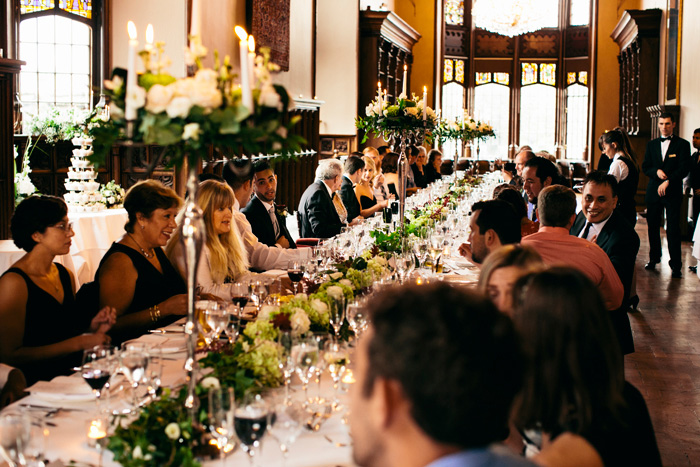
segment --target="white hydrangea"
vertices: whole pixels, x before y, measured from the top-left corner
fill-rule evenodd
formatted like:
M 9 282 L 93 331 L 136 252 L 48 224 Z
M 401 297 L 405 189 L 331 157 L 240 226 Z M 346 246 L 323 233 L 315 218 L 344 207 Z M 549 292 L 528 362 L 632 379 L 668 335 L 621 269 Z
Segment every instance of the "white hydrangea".
M 173 440 L 179 439 L 181 432 L 180 428 L 178 424 L 173 422 L 173 423 L 168 424 L 165 429 L 165 433 L 167 437 Z
M 347 279 L 342 279 L 338 282 L 341 284 L 351 288 L 352 289 L 354 289 L 353 282 Z
M 290 320 L 293 335 L 298 336 L 304 334 L 309 331 L 310 325 L 310 321 L 306 313 L 303 309 L 299 308 L 293 308 L 294 313 L 291 315 Z
M 210 376 L 205 378 L 200 382 L 201 387 L 208 390 L 211 389 L 218 389 L 220 388 L 220 384 L 219 380 L 215 377 Z
M 271 314 L 279 310 L 279 306 L 269 305 L 263 305 L 258 315 L 258 319 L 267 320 L 269 319 Z
M 160 84 L 155 84 L 148 91 L 146 99 L 146 110 L 153 113 L 159 113 L 165 111 L 173 97 L 174 89 L 172 86 L 164 86 Z
M 343 290 L 341 287 L 337 286 L 330 286 L 326 289 L 326 293 L 327 293 L 329 297 L 331 297 L 335 299 L 339 299 L 343 298 L 344 294 Z
M 327 314 L 328 312 L 328 307 L 326 303 L 319 299 L 313 299 L 310 303 L 311 307 L 318 313 L 321 315 Z

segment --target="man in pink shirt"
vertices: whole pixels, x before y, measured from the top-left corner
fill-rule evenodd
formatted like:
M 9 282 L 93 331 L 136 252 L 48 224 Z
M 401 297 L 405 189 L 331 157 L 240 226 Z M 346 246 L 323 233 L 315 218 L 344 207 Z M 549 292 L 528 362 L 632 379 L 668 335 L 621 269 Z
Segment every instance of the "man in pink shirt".
M 576 200 L 574 192 L 569 188 L 559 185 L 554 185 L 543 188 L 537 199 L 538 212 L 541 225 L 538 232 L 523 238 L 521 244 L 533 247 L 541 256 L 546 265 L 563 265 L 577 268 L 590 278 L 598 287 L 607 309 L 611 311 L 619 309 L 622 303 L 624 294 L 624 288 L 610 260 L 604 251 L 597 245 L 587 240 L 570 235 L 569 231 L 575 219 Z

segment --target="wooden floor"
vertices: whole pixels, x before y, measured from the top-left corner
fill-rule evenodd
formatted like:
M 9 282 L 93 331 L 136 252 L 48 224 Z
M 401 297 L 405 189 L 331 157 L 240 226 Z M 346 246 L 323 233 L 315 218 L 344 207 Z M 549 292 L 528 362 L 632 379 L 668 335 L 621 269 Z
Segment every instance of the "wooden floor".
M 641 245 L 637 261 L 637 292 L 640 298 L 639 311 L 629 315 L 634 336 L 636 352 L 625 357 L 626 378 L 640 390 L 645 398 L 651 415 L 664 466 L 700 465 L 700 281 L 697 275 L 688 270 L 688 265 L 695 265 L 696 261 L 691 255 L 692 243 L 683 241 L 683 279 L 672 279 L 664 236 L 662 232 L 663 250 L 662 263 L 652 272 L 644 270 L 644 265 L 648 260 L 649 248 L 646 221 L 640 217 L 636 230 L 640 237 Z

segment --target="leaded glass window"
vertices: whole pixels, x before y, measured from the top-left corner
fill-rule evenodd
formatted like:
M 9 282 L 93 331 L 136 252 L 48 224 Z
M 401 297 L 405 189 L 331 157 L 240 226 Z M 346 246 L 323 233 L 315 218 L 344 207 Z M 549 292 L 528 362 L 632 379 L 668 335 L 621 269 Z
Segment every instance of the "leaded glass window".
M 535 63 L 522 63 L 522 76 L 521 85 L 525 86 L 536 83 L 538 78 L 537 79 L 538 73 L 538 65 Z
M 509 87 L 492 82 L 490 83 L 476 86 L 474 100 L 475 104 L 475 108 L 478 112 L 479 119 L 490 123 L 494 129 L 496 137 L 480 142 L 481 153 L 487 158 L 507 158 L 508 152 L 509 105 L 510 93 Z M 498 75 L 502 73 L 494 73 L 494 75 Z M 508 76 L 508 72 L 503 74 Z
M 571 85 L 566 88 L 566 158 L 577 159 L 583 158 L 587 147 L 586 140 L 587 135 L 588 109 L 588 98 L 589 94 L 588 87 L 577 82 Z
M 464 25 L 464 0 L 445 0 L 445 23 L 449 25 L 461 26 Z
M 520 145 L 530 145 L 535 151 L 546 150 L 553 154 L 556 152 L 555 143 L 556 109 L 556 99 L 557 89 L 552 86 L 539 83 L 521 87 L 520 113 Z
M 465 89 L 462 85 L 453 81 L 442 86 L 442 100 L 441 105 L 442 113 L 442 117 L 451 121 L 463 117 L 465 97 Z M 461 142 L 449 141 L 443 144 L 443 153 L 447 156 L 452 156 L 456 150 L 458 155 L 462 154 Z
M 451 59 L 447 59 L 445 60 L 444 61 L 444 73 L 443 79 L 445 83 L 449 83 L 449 82 L 453 81 L 454 75 L 453 61 Z
M 54 0 L 20 0 L 20 13 L 24 14 L 43 11 L 55 8 Z

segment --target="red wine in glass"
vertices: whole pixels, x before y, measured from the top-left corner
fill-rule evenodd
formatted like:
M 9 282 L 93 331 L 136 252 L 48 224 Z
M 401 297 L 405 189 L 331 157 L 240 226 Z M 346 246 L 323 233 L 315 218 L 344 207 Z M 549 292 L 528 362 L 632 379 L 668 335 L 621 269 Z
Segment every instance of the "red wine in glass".
M 292 270 L 288 270 L 288 275 L 291 281 L 295 282 L 295 283 L 300 281 L 303 277 L 303 271 L 300 269 L 296 269 Z
M 240 307 L 241 311 L 245 307 L 250 299 L 246 296 L 233 296 L 231 299 L 234 304 Z
M 104 387 L 108 381 L 110 377 L 110 373 L 106 371 L 98 369 L 89 368 L 82 371 L 82 375 L 83 379 L 87 382 L 94 391 L 101 391 Z

